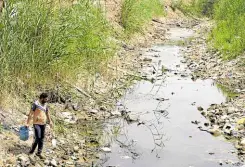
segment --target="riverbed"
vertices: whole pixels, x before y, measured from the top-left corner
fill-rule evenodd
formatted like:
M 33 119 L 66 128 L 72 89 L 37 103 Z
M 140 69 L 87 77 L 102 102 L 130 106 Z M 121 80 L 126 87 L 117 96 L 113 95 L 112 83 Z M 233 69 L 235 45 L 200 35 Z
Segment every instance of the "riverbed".
M 239 162 L 233 144 L 227 141 L 221 136 L 215 137 L 205 131 L 200 130 L 199 126 L 209 125 L 209 121 L 204 118 L 199 110 L 205 110 L 212 104 L 219 104 L 226 101 L 226 97 L 217 87 L 212 80 L 193 80 L 191 73 L 185 63 L 182 52 L 188 46 L 183 46 L 177 45 L 178 41 L 184 41 L 194 36 L 194 32 L 188 29 L 180 28 L 171 28 L 168 32 L 168 42 L 152 46 L 152 48 L 142 49 L 142 59 L 149 63 L 144 63 L 142 70 L 143 74 L 148 80 L 139 81 L 131 87 L 117 105 L 118 110 L 129 112 L 131 117 L 138 120 L 131 123 L 121 118 L 111 120 L 108 124 L 108 135 L 105 136 L 105 140 L 111 151 L 103 155 L 101 164 L 105 167 L 200 167 L 237 166 L 242 166 Z

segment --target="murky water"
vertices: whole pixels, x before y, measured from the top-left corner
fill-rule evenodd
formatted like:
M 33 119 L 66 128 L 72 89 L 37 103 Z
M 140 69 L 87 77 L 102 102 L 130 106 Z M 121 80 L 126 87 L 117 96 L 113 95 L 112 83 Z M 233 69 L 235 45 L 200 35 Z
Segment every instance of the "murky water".
M 181 50 L 185 47 L 163 45 L 159 45 L 145 51 L 144 56 L 154 60 L 143 68 L 148 78 L 154 78 L 155 82 L 143 81 L 138 82 L 125 96 L 119 103 L 119 108 L 124 107 L 133 114 L 139 117 L 140 123 L 134 123 L 128 124 L 125 120 L 119 119 L 112 120 L 108 126 L 113 130 L 115 137 L 110 146 L 112 151 L 103 156 L 104 161 L 103 166 L 133 167 L 213 167 L 219 167 L 221 161 L 224 166 L 232 166 L 232 164 L 225 164 L 226 161 L 238 162 L 238 160 L 232 144 L 224 140 L 222 137 L 216 138 L 206 132 L 200 131 L 198 126 L 208 122 L 196 108 L 201 105 L 204 109 L 208 108 L 210 104 L 217 103 L 221 103 L 225 101 L 225 97 L 214 84 L 212 80 L 199 80 L 195 81 L 191 80 L 190 73 L 181 54 Z M 186 29 L 170 29 L 169 34 L 169 40 L 178 40 L 192 36 L 194 33 Z M 193 124 L 192 121 L 200 121 L 199 125 Z

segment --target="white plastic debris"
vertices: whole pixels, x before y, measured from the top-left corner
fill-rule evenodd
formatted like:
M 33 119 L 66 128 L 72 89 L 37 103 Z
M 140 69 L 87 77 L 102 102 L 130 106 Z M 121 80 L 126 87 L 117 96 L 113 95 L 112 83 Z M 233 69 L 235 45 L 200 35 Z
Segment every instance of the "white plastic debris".
M 57 140 L 56 139 L 52 139 L 52 147 L 54 147 L 54 149 L 57 145 Z
M 107 147 L 102 147 L 101 150 L 107 153 L 111 152 L 111 149 Z

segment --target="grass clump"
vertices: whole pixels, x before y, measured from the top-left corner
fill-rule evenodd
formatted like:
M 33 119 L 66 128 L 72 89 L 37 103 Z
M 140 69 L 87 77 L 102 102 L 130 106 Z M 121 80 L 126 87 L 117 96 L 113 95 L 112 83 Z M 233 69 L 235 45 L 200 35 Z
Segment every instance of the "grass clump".
M 125 30 L 127 34 L 131 34 L 137 32 L 141 32 L 142 30 L 142 26 L 153 18 L 153 17 L 162 15 L 164 14 L 163 5 L 160 0 L 124 0 L 122 5 L 121 18 L 121 23 Z
M 240 54 L 244 52 L 245 48 L 245 31 L 244 27 L 245 19 L 245 1 L 243 0 L 230 1 L 228 0 L 221 0 L 216 4 L 215 9 L 214 18 L 217 24 L 215 28 L 213 30 L 210 36 L 214 43 L 214 47 L 219 50 L 223 53 L 225 59 L 231 59 L 236 57 Z
M 115 54 L 115 46 L 111 39 L 112 37 L 109 24 L 104 17 L 101 9 L 92 4 L 89 0 L 80 0 L 77 4 L 64 7 L 58 6 L 57 1 L 47 0 L 8 0 L 0 17 L 0 86 L 2 91 L 18 93 L 35 88 L 41 88 L 46 85 L 51 89 L 58 83 L 68 79 L 72 81 L 76 80 L 79 73 L 88 73 L 92 74 L 98 71 L 99 67 L 111 56 Z
M 224 85 L 220 84 L 217 84 L 217 87 L 226 95 L 228 99 L 232 99 L 238 96 L 239 94 L 235 92 L 228 87 Z

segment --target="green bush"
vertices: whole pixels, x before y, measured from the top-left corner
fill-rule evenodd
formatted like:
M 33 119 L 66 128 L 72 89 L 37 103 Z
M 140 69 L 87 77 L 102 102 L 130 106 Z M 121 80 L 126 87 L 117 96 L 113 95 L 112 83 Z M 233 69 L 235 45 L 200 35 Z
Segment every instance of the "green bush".
M 5 90 L 9 92 L 13 91 L 17 93 L 27 89 L 40 87 L 48 85 L 54 86 L 57 81 L 61 81 L 67 79 L 75 79 L 80 72 L 87 71 L 92 74 L 97 70 L 100 64 L 115 53 L 115 44 L 111 41 L 112 36 L 109 23 L 105 19 L 103 14 L 99 8 L 91 4 L 89 0 L 81 0 L 78 4 L 64 7 L 59 7 L 56 2 L 48 0 L 24 0 L 20 1 L 14 0 L 9 0 L 0 17 L 0 83 L 1 91 Z
M 150 21 L 153 17 L 161 15 L 163 15 L 164 11 L 163 4 L 159 1 L 161 0 L 124 0 L 122 5 L 121 18 L 121 22 L 127 34 L 131 34 L 135 32 L 139 32 L 142 31 L 142 27 L 146 22 Z
M 185 13 L 193 15 L 202 16 L 207 16 L 213 18 L 216 22 L 216 27 L 212 31 L 210 35 L 210 40 L 212 40 L 214 44 L 214 47 L 222 52 L 224 56 L 224 59 L 230 59 L 234 58 L 244 52 L 245 48 L 245 30 L 244 26 L 245 20 L 245 0 L 237 0 L 233 1 L 227 0 L 192 0 L 190 4 L 183 3 L 182 0 L 173 1 L 172 8 L 178 8 Z
M 184 13 L 188 15 L 195 15 L 201 17 L 203 16 L 212 17 L 214 11 L 214 7 L 215 3 L 219 0 L 193 0 L 189 2 L 191 3 L 184 3 L 183 0 L 172 0 L 172 7 L 173 9 L 177 8 L 181 10 Z
M 210 37 L 213 39 L 214 43 L 214 47 L 221 51 L 222 51 L 223 54 L 225 59 L 229 59 L 234 58 L 245 51 L 245 30 L 244 26 L 245 20 L 245 1 L 243 0 L 229 1 L 231 0 L 220 0 L 215 7 L 215 11 L 214 18 L 215 19 L 217 24 L 215 28 L 213 30 Z

